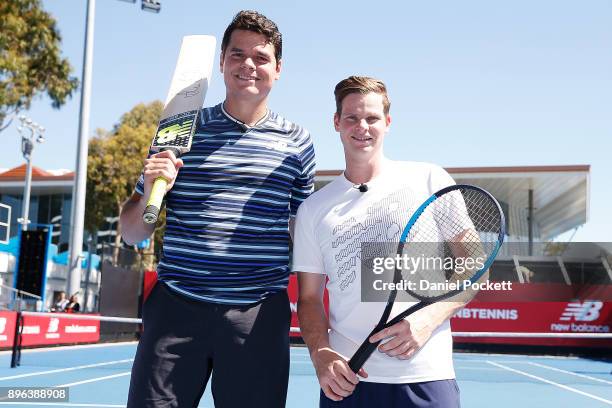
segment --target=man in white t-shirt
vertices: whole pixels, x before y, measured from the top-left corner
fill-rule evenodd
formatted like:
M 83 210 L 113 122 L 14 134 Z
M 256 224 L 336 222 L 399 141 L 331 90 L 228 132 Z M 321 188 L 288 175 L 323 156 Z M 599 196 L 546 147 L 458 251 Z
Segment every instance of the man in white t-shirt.
M 302 336 L 308 347 L 321 388 L 320 407 L 459 407 L 459 395 L 452 362 L 452 341 L 449 319 L 463 304 L 459 302 L 442 302 L 426 307 L 393 326 L 371 336 L 370 342 L 385 339 L 356 376 L 346 363 L 378 321 L 385 306 L 385 302 L 361 303 L 361 242 L 397 242 L 410 216 L 418 206 L 434 192 L 455 182 L 441 167 L 426 163 L 389 161 L 383 155 L 383 142 L 391 123 L 389 100 L 384 82 L 372 78 L 352 76 L 340 82 L 335 88 L 336 108 L 334 127 L 339 134 L 344 148 L 346 168 L 343 174 L 305 200 L 298 210 L 293 253 L 293 270 L 298 273 L 299 289 L 298 312 Z M 329 320 L 324 311 L 323 294 L 326 283 L 329 295 Z M 405 304 L 394 306 L 391 318 L 406 308 Z

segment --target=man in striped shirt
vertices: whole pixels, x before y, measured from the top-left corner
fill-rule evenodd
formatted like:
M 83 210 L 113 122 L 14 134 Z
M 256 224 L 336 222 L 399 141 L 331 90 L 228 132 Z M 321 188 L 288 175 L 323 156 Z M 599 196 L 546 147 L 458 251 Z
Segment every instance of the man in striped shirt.
M 284 407 L 288 380 L 289 352 L 288 336 L 290 314 L 287 293 L 290 229 L 299 204 L 313 191 L 314 153 L 309 133 L 303 128 L 270 111 L 267 105 L 268 94 L 281 72 L 282 39 L 276 24 L 257 12 L 244 11 L 237 14 L 226 30 L 222 41 L 220 67 L 226 87 L 225 102 L 201 110 L 191 150 L 178 160 L 171 152 L 156 153 L 148 158 L 133 195 L 126 203 L 121 215 L 123 238 L 127 243 L 135 243 L 151 235 L 153 228 L 143 223 L 142 214 L 154 180 L 161 176 L 169 180 L 167 196 L 167 222 L 162 256 L 158 266 L 159 281 L 146 303 L 143 314 L 145 330 L 139 344 L 131 379 L 128 407 L 196 407 L 210 376 L 216 407 Z

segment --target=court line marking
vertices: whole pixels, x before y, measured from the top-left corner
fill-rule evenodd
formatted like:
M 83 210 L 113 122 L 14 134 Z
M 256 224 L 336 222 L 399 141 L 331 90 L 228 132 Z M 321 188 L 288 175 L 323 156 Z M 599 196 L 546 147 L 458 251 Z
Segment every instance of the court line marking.
M 126 376 L 131 374 L 131 371 L 126 372 L 112 375 L 111 375 L 100 377 L 96 377 L 91 379 L 70 383 L 59 385 L 53 386 L 57 388 L 64 387 L 70 387 L 94 382 L 101 381 L 114 378 Z
M 22 349 L 22 354 L 45 352 L 55 351 L 70 350 L 86 349 L 91 348 L 103 348 L 107 347 L 128 346 L 136 346 L 138 343 L 138 341 L 127 341 L 123 342 L 101 343 L 78 345 L 72 345 L 60 346 L 48 347 L 26 348 Z M 291 346 L 292 351 L 303 349 L 307 351 L 307 348 L 304 346 Z M 0 352 L 0 356 L 4 355 L 8 355 L 12 354 L 12 350 L 4 350 Z
M 491 360 L 485 359 L 475 358 L 473 359 L 453 359 L 454 362 L 464 364 L 466 363 L 471 364 L 480 364 Z M 495 360 L 495 362 L 499 363 L 522 364 L 533 364 L 529 361 L 525 361 L 518 359 L 507 359 L 505 360 Z M 567 359 L 569 361 L 576 362 L 585 361 L 585 359 L 572 357 Z M 536 357 L 541 360 L 544 356 L 530 356 L 532 357 Z M 504 357 L 508 357 L 507 355 Z
M 457 351 L 453 351 L 453 355 L 459 358 L 464 358 L 471 359 L 470 356 L 500 357 L 509 357 L 509 354 L 497 353 L 473 353 Z M 532 358 L 553 359 L 576 360 L 580 360 L 580 357 L 570 356 L 560 356 L 540 355 L 518 354 L 513 354 L 511 355 L 517 358 Z
M 539 367 L 555 371 L 572 375 L 579 377 L 585 378 L 591 380 L 601 382 L 607 384 L 612 384 L 612 381 L 609 381 L 602 379 L 574 372 L 561 369 L 555 367 L 549 366 L 543 364 L 532 362 L 528 362 L 528 364 Z
M 107 362 L 91 364 L 65 368 L 50 370 L 29 373 L 9 376 L 4 377 L 0 377 L 0 381 L 12 379 L 29 377 L 55 373 L 64 372 L 97 367 L 108 365 L 124 363 L 129 362 L 133 362 L 133 358 L 128 359 Z
M 99 404 L 77 403 L 55 403 L 47 402 L 49 403 L 37 402 L 0 402 L 0 405 L 8 405 L 8 404 L 12 405 L 35 406 L 50 406 L 73 407 L 87 407 L 110 408 L 125 408 L 125 404 L 121 405 L 111 404 Z
M 460 370 L 476 370 L 495 371 L 503 371 L 503 370 L 499 368 L 487 367 L 472 367 L 458 366 L 454 366 L 455 369 Z
M 565 385 L 551 381 L 541 377 L 522 371 L 518 370 L 496 363 L 492 361 L 487 361 L 487 363 L 504 369 L 539 381 L 573 392 L 605 403 L 612 406 L 612 401 L 606 399 Z

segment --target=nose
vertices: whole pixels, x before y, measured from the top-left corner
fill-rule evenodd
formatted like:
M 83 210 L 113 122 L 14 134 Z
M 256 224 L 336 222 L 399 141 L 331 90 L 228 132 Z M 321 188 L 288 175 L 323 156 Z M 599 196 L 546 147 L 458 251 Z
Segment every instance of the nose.
M 245 57 L 242 62 L 241 66 L 245 68 L 251 69 L 255 69 L 255 65 L 253 59 L 249 57 Z
M 358 122 L 356 126 L 357 130 L 362 131 L 366 131 L 368 128 L 367 120 L 363 119 L 359 121 Z

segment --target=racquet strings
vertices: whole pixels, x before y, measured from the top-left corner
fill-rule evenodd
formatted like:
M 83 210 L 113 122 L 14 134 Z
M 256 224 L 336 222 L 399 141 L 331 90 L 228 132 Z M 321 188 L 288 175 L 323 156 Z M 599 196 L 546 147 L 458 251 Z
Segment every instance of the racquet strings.
M 411 265 L 401 271 L 402 279 L 414 281 L 415 285 L 408 292 L 422 300 L 431 300 L 449 293 L 449 286 L 443 283 L 454 282 L 460 283 L 466 280 L 477 280 L 484 272 L 482 266 L 495 253 L 499 240 L 503 217 L 495 200 L 482 190 L 465 187 L 460 187 L 443 194 L 426 207 L 410 229 L 398 249 L 398 254 L 415 261 L 403 265 Z

